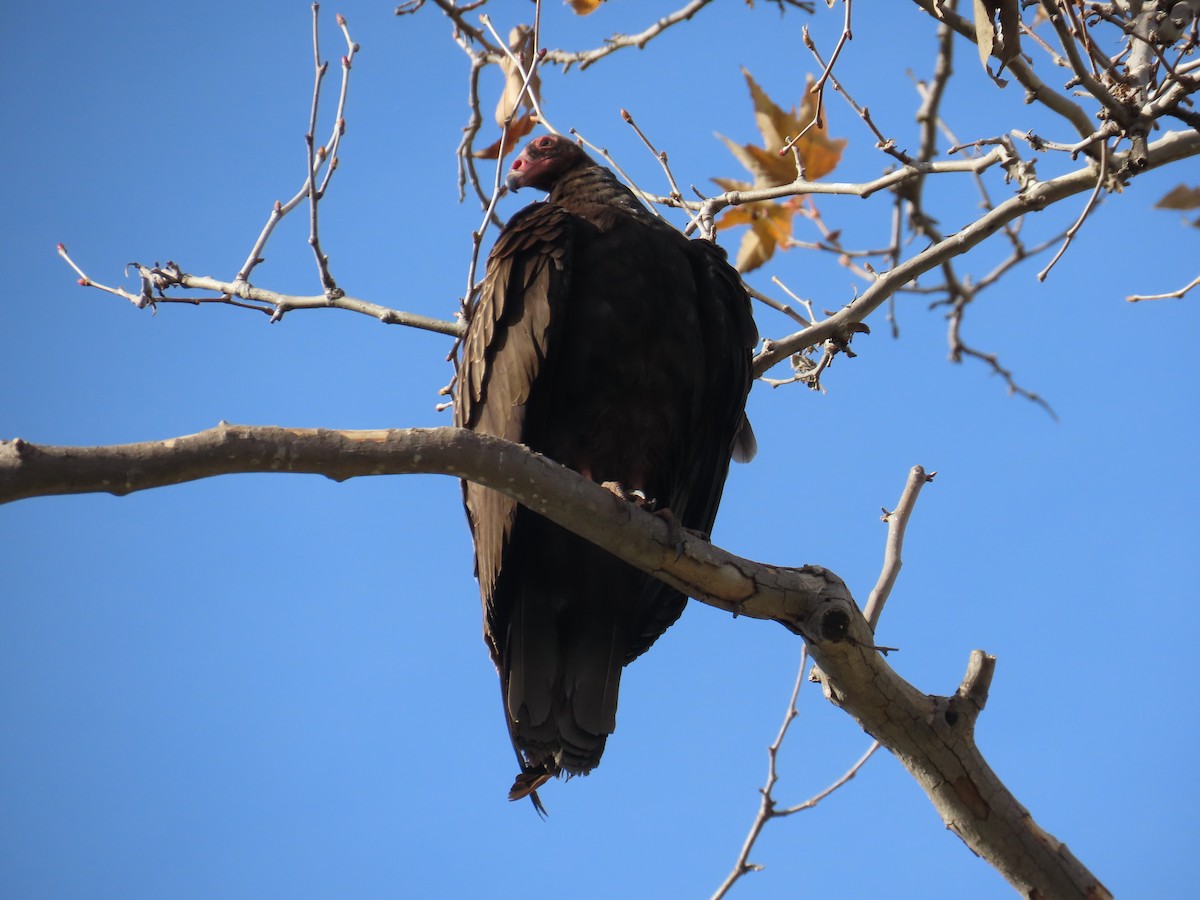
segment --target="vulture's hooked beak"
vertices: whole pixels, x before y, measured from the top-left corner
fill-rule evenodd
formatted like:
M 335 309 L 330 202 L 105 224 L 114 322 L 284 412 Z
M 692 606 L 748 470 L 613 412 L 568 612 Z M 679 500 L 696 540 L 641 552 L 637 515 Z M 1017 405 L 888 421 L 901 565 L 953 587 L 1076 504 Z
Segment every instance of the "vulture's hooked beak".
M 507 190 L 514 193 L 527 184 L 526 178 L 529 174 L 530 161 L 526 155 L 526 151 L 522 151 L 513 161 L 504 182 Z

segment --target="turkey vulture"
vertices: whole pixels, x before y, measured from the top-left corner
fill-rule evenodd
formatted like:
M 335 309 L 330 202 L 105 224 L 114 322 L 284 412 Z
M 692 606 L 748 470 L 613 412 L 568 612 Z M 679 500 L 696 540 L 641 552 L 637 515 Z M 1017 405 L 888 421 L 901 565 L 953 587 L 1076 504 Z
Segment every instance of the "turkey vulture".
M 688 239 L 648 210 L 615 177 L 564 136 L 542 136 L 529 143 L 513 163 L 505 185 L 548 191 L 549 197 L 518 212 L 501 232 L 489 257 L 481 290 L 473 305 L 457 374 L 455 425 L 523 444 L 627 496 L 643 497 L 684 528 L 708 534 L 712 526 L 732 455 L 741 460 L 753 455 L 753 435 L 744 414 L 757 335 L 746 291 L 721 249 L 708 241 Z M 496 492 L 464 481 L 464 501 L 475 544 L 475 567 L 483 602 L 485 639 L 499 674 L 509 730 L 521 767 L 509 799 L 529 796 L 542 812 L 535 790 L 551 776 L 585 774 L 597 765 L 615 722 L 621 668 L 648 649 L 682 612 L 686 596 Z

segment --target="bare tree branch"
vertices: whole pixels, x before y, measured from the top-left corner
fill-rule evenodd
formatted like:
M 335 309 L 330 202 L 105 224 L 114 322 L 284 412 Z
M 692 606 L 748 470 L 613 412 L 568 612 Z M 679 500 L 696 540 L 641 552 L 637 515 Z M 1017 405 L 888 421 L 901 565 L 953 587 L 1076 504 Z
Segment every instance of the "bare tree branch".
M 1068 121 L 1082 137 L 1087 138 L 1095 129 L 1092 119 L 1084 109 L 1067 96 L 1051 89 L 1035 74 L 1031 65 L 1019 56 L 1008 61 L 1007 68 L 1026 90 L 1027 102 L 1039 102 Z M 973 23 L 956 12 L 950 4 L 937 0 L 912 0 L 936 20 L 946 22 L 959 34 L 976 44 L 976 33 Z
M 848 338 L 850 325 L 861 322 L 900 288 L 949 259 L 964 253 L 1021 216 L 1043 208 L 1066 197 L 1094 188 L 1097 178 L 1091 165 L 1052 179 L 1037 182 L 947 238 L 923 250 L 880 276 L 857 298 L 833 315 L 818 323 L 784 338 L 772 341 L 756 358 L 754 371 L 757 376 L 792 354 L 832 337 Z M 1200 132 L 1167 132 L 1146 149 L 1146 169 L 1154 168 L 1200 154 Z M 1113 154 L 1112 168 L 1122 166 L 1134 151 Z
M 259 311 L 278 322 L 288 311 L 300 309 L 335 308 L 370 316 L 385 324 L 396 324 L 458 337 L 465 333 L 465 324 L 458 321 L 445 321 L 394 309 L 346 295 L 331 297 L 324 294 L 303 296 L 283 294 L 252 286 L 244 281 L 225 282 L 208 276 L 196 276 L 185 273 L 173 261 L 161 266 L 148 267 L 132 262 L 141 277 L 141 290 L 137 295 L 122 288 L 108 286 L 92 280 L 70 257 L 65 246 L 59 243 L 58 254 L 78 273 L 80 286 L 91 287 L 124 298 L 140 308 L 160 303 L 209 304 L 223 304 Z M 165 294 L 166 289 L 176 287 L 215 292 L 218 296 L 188 297 Z
M 669 28 L 691 18 L 702 9 L 710 4 L 713 0 L 692 0 L 683 7 L 659 19 L 639 33 L 628 35 L 615 35 L 607 40 L 603 46 L 585 51 L 570 51 L 554 50 L 547 53 L 548 61 L 563 65 L 565 70 L 576 64 L 583 70 L 618 50 L 630 47 L 644 48 L 649 42 Z
M 1200 275 L 1186 285 L 1179 289 L 1166 293 L 1150 295 L 1131 295 L 1126 298 L 1128 302 L 1136 302 L 1166 299 L 1180 299 L 1192 289 L 1200 285 Z
M 782 725 L 774 741 L 768 748 L 768 775 L 762 790 L 759 809 L 732 870 L 713 896 L 713 900 L 720 900 L 740 877 L 750 872 L 761 870 L 762 866 L 749 862 L 749 855 L 767 823 L 772 820 L 810 809 L 854 778 L 860 769 L 881 745 L 878 740 L 837 780 L 802 804 L 780 809 L 773 795 L 773 789 L 778 780 L 777 767 L 778 754 L 792 722 L 798 715 L 797 699 L 808 667 L 807 645 L 802 651 L 799 669 Z M 889 525 L 883 569 L 876 586 L 872 589 L 864 615 L 870 628 L 874 630 L 902 565 L 901 554 L 905 530 L 922 487 L 935 477 L 936 473 L 927 474 L 922 466 L 914 466 L 911 470 L 899 503 L 893 512 L 884 511 L 884 519 Z M 813 677 L 819 681 L 822 674 L 814 669 Z
M 928 473 L 921 465 L 912 468 L 896 508 L 890 512 L 884 510 L 883 520 L 888 523 L 888 530 L 883 567 L 876 584 L 871 590 L 864 614 L 871 628 L 875 630 L 887 600 L 903 565 L 902 550 L 906 528 L 922 488 L 934 479 L 936 472 Z
M 852 780 L 881 745 L 878 741 L 873 742 L 866 752 L 838 779 L 802 803 L 780 809 L 773 795 L 773 789 L 778 780 L 777 768 L 778 754 L 792 722 L 798 715 L 797 699 L 808 667 L 808 651 L 806 645 L 802 650 L 797 676 L 791 694 L 787 711 L 775 740 L 768 748 L 768 774 L 764 786 L 760 791 L 760 806 L 732 870 L 712 896 L 712 900 L 721 900 L 743 875 L 761 870 L 763 866 L 749 862 L 749 855 L 768 822 L 814 808 L 822 801 Z

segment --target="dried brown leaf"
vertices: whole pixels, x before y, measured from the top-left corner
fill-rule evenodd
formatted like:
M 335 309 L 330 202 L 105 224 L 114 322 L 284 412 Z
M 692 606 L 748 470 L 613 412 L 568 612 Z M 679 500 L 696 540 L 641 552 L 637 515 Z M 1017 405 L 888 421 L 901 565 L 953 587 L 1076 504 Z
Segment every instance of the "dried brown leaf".
M 795 144 L 808 180 L 816 180 L 831 172 L 839 162 L 846 143 L 846 139 L 829 139 L 823 109 L 818 109 L 818 96 L 811 91 L 814 81 L 811 75 L 807 77 L 805 94 L 799 110 L 785 110 L 778 106 L 756 82 L 747 70 L 743 69 L 754 107 L 756 125 L 763 137 L 763 147 L 752 145 L 737 145 L 726 138 L 722 138 L 737 158 L 755 177 L 756 184 L 761 187 L 787 184 L 796 179 L 795 161 L 790 152 L 780 153 L 792 137 L 803 134 Z
M 505 76 L 505 86 L 495 110 L 495 120 L 503 135 L 486 148 L 474 151 L 473 156 L 480 159 L 497 159 L 510 152 L 519 140 L 530 133 L 536 121 L 534 111 L 534 99 L 540 103 L 540 77 L 535 69 L 529 80 L 528 90 L 524 90 L 525 79 L 520 67 L 506 56 L 500 65 Z M 521 24 L 514 27 L 509 34 L 509 48 L 515 57 L 528 66 L 534 55 L 533 32 L 529 26 Z M 524 113 L 517 115 L 524 108 Z M 509 127 L 504 131 L 507 122 Z
M 1002 63 L 1001 68 L 1020 54 L 1020 17 L 1019 0 L 974 0 L 974 20 L 978 50 L 981 63 L 986 70 L 989 56 L 993 55 Z
M 743 275 L 759 267 L 769 260 L 780 245 L 786 248 L 791 238 L 791 223 L 797 207 L 791 202 L 780 203 L 761 201 L 743 205 L 730 209 L 720 218 L 715 227 L 720 230 L 739 225 L 750 225 L 749 230 L 744 234 L 736 257 L 735 266 Z M 739 182 L 727 182 L 721 185 L 728 190 L 740 188 L 726 186 Z
M 796 179 L 796 168 L 792 155 L 780 156 L 776 153 L 771 153 L 753 145 L 739 145 L 723 135 L 717 134 L 735 157 L 754 177 L 754 187 L 771 187 L 788 184 Z
M 527 110 L 533 110 L 533 100 L 540 102 L 540 76 L 535 70 L 529 81 L 528 91 L 523 92 L 524 76 L 517 65 L 506 56 L 501 64 L 505 77 L 505 87 L 495 110 L 495 122 L 502 127 L 522 106 Z M 534 50 L 533 41 L 533 31 L 530 26 L 522 24 L 514 27 L 509 34 L 509 48 L 515 57 L 523 61 L 526 66 L 531 65 Z
M 840 161 L 846 139 L 829 139 L 823 115 L 817 106 L 819 97 L 811 91 L 814 81 L 810 75 L 807 79 L 805 96 L 799 110 L 785 110 L 778 106 L 754 80 L 748 71 L 743 70 L 751 94 L 757 126 L 763 138 L 763 146 L 738 144 L 723 135 L 717 135 L 753 177 L 753 183 L 721 178 L 712 179 L 727 192 L 788 185 L 797 179 L 796 153 L 800 157 L 806 179 L 815 180 L 831 172 Z M 787 247 L 791 239 L 792 220 L 797 208 L 795 201 L 761 201 L 737 206 L 725 212 L 716 223 L 717 230 L 746 224 L 750 228 L 743 236 L 736 259 L 736 266 L 743 274 L 759 267 L 773 256 L 777 247 Z M 802 135 L 794 144 L 795 151 L 783 149 L 795 135 Z
M 1174 188 L 1164 196 L 1155 204 L 1155 208 L 1181 210 L 1187 210 L 1200 208 L 1200 186 L 1189 187 L 1183 183 Z

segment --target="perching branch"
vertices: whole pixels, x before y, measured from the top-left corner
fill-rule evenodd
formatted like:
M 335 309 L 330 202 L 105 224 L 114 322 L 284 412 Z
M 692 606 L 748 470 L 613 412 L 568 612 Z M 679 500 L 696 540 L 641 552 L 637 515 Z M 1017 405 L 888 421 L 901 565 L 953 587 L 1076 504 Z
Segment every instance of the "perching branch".
M 0 503 L 46 495 L 104 492 L 120 495 L 222 474 L 280 472 L 320 474 L 338 480 L 365 475 L 435 473 L 463 477 L 502 492 L 632 564 L 708 604 L 742 616 L 774 620 L 806 640 L 811 656 L 821 670 L 824 693 L 899 759 L 925 791 L 949 827 L 1024 894 L 1051 897 L 1107 897 L 1108 891 L 1060 842 L 1042 830 L 989 767 L 974 742 L 974 722 L 985 703 L 995 660 L 976 650 L 962 684 L 953 696 L 925 695 L 898 676 L 875 648 L 871 630 L 840 577 L 818 566 L 776 567 L 737 557 L 620 500 L 603 487 L 519 445 L 457 429 L 346 431 L 220 425 L 205 432 L 162 441 L 100 447 L 44 447 L 19 440 L 0 442 Z

